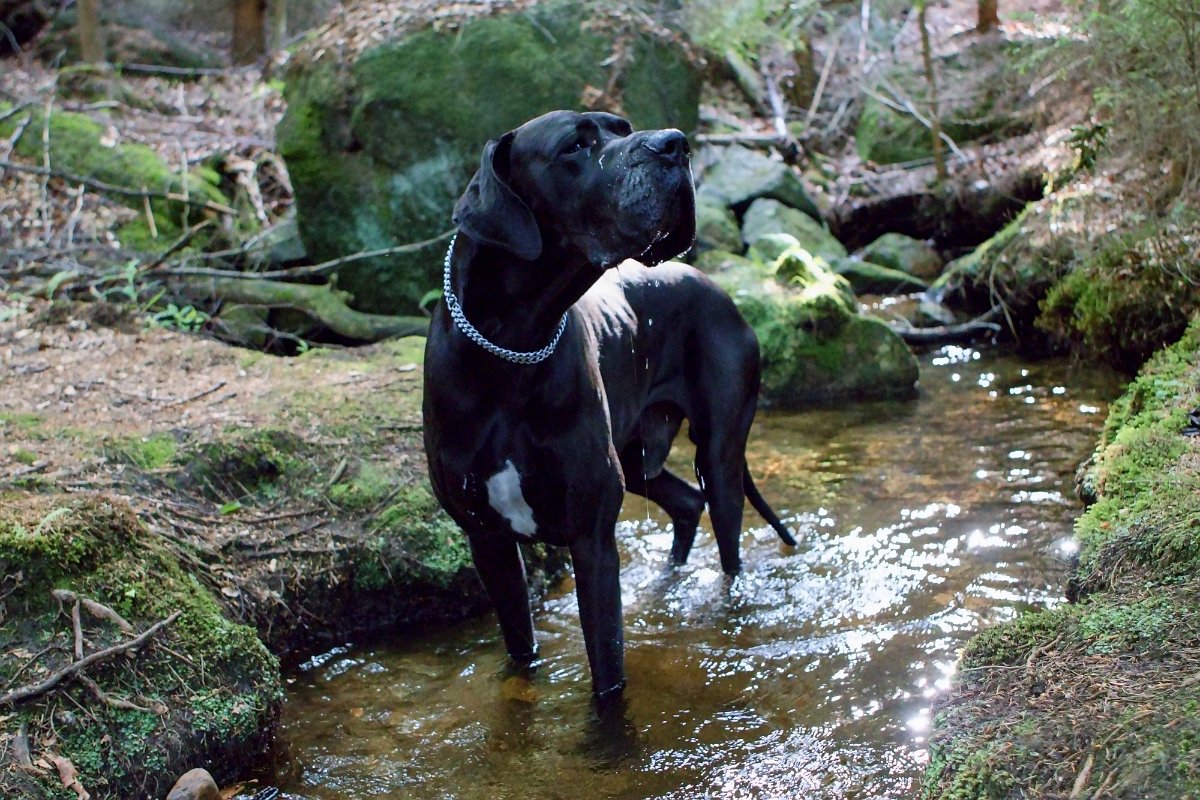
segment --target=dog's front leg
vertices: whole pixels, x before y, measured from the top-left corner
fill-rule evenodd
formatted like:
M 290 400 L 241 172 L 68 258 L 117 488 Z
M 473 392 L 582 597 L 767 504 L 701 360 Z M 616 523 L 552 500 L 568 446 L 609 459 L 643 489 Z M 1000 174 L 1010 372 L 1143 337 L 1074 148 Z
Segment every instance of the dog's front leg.
M 575 577 L 580 616 L 592 677 L 593 694 L 600 700 L 618 694 L 625 687 L 621 593 L 619 580 L 620 564 L 614 530 L 615 516 L 605 528 L 577 538 L 570 546 Z
M 528 663 L 535 659 L 537 653 L 523 559 L 518 544 L 507 537 L 481 533 L 468 536 L 475 567 L 496 610 L 508 654 L 517 663 Z

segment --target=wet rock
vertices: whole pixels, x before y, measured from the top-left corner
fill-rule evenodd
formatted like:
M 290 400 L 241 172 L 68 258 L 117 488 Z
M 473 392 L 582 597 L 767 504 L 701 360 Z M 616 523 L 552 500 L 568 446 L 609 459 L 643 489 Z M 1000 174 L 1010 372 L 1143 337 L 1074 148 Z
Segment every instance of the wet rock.
M 857 295 L 871 294 L 890 295 L 907 294 L 924 291 L 929 287 L 926 282 L 905 272 L 875 263 L 854 258 L 840 258 L 831 262 L 832 270 L 847 279 Z
M 893 269 L 924 280 L 932 280 L 938 277 L 942 270 L 943 260 L 936 250 L 926 242 L 898 233 L 886 233 L 864 247 L 858 255 L 862 260 Z
M 220 800 L 220 794 L 218 786 L 208 771 L 201 768 L 195 768 L 182 775 L 168 794 L 166 800 Z
M 765 403 L 788 407 L 856 399 L 911 396 L 918 374 L 917 360 L 901 339 L 882 321 L 860 315 L 850 284 L 804 248 L 795 247 L 770 263 L 713 252 L 697 262 L 729 293 L 758 336 L 763 358 L 762 395 Z
M 715 154 L 710 152 L 705 155 L 710 164 L 701 177 L 701 191 L 721 199 L 725 205 L 740 214 L 754 201 L 760 198 L 770 198 L 815 218 L 820 218 L 820 212 L 798 176 L 784 162 L 744 147 L 734 146 L 723 149 Z
M 847 256 L 845 248 L 822 223 L 810 216 L 773 199 L 762 198 L 754 201 L 746 211 L 742 226 L 742 239 L 748 246 L 753 247 L 765 235 L 783 233 L 794 237 L 805 250 L 828 261 Z
M 623 112 L 637 128 L 694 128 L 698 117 L 699 75 L 679 37 L 586 4 L 553 0 L 505 14 L 500 8 L 469 5 L 461 19 L 439 18 L 437 28 L 409 20 L 379 31 L 381 42 L 349 54 L 316 45 L 298 50 L 286 79 L 287 112 L 278 129 L 278 142 L 294 186 L 301 235 L 309 255 L 316 261 L 432 238 L 450 228 L 452 207 L 477 166 L 484 142 L 542 113 L 559 108 L 583 109 L 602 86 L 606 109 Z M 356 309 L 393 314 L 414 313 L 420 297 L 439 284 L 442 242 L 417 252 L 352 262 L 338 271 L 338 286 L 351 292 Z M 327 37 L 361 41 L 361 32 L 336 28 Z M 619 40 L 621 58 L 611 58 Z

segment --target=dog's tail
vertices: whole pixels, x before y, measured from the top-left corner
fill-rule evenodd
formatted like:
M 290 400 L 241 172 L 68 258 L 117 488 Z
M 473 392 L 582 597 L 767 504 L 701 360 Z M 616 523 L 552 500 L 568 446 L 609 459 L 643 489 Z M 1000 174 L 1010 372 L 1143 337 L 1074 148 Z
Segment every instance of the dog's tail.
M 743 479 L 743 491 L 753 507 L 779 535 L 783 542 L 790 546 L 797 546 L 797 542 L 792 535 L 760 493 L 754 483 L 748 465 L 744 468 Z

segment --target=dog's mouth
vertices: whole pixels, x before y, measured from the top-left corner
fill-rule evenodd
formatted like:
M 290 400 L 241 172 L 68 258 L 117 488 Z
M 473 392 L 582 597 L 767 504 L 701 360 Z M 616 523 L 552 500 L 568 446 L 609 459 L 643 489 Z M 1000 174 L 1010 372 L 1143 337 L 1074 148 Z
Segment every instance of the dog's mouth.
M 664 202 L 658 224 L 651 228 L 652 232 L 648 244 L 635 258 L 648 266 L 653 266 L 678 257 L 687 252 L 695 241 L 696 223 L 694 190 L 689 170 L 679 182 L 678 190 Z

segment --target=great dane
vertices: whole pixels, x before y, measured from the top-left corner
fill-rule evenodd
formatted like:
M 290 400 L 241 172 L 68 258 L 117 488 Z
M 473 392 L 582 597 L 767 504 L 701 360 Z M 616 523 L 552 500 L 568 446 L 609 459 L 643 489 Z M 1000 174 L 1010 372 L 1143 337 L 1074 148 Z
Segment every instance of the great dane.
M 726 294 L 701 272 L 679 263 L 656 265 L 690 248 L 696 229 L 689 142 L 678 129 L 633 132 L 628 122 L 612 114 L 557 111 L 541 116 L 487 143 L 480 165 L 453 212 L 458 230 L 444 261 L 444 298 L 434 312 L 426 347 L 423 409 L 425 444 L 435 495 L 469 539 L 474 564 L 497 611 L 508 653 L 519 664 L 534 660 L 536 649 L 520 542 L 541 542 L 570 549 L 594 695 L 617 696 L 625 685 L 619 561 L 614 531 L 625 490 L 645 496 L 667 511 L 673 522 L 672 562 L 685 563 L 707 503 L 725 573 L 737 574 L 743 506 L 746 498 L 789 545 L 795 541 L 753 485 L 745 460 L 746 441 L 756 409 L 760 377 L 758 340 Z M 685 417 L 696 449 L 697 487 L 664 469 L 664 462 Z

